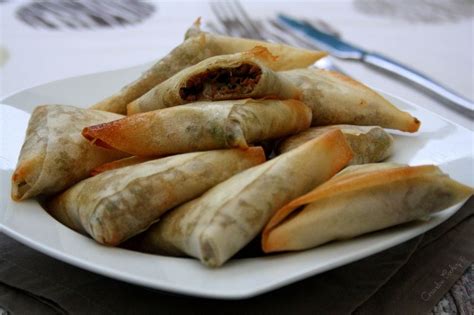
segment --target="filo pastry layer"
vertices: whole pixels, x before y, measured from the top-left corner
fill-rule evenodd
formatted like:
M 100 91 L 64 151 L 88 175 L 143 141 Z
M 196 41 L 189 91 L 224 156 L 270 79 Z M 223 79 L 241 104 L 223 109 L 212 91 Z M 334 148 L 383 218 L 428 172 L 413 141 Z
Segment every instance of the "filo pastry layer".
M 329 130 L 337 129 L 342 131 L 353 152 L 353 158 L 349 164 L 354 165 L 378 162 L 383 160 L 391 155 L 393 147 L 393 137 L 382 128 L 377 126 L 334 125 L 330 126 L 314 127 L 287 138 L 279 143 L 277 149 L 278 155 L 287 152 L 315 138 L 320 136 Z
M 103 164 L 91 170 L 91 176 L 94 176 L 104 172 L 129 166 L 136 165 L 142 163 L 159 158 L 160 157 L 144 156 L 131 156 L 118 160 L 117 160 Z
M 89 176 L 92 169 L 107 162 L 122 158 L 129 155 L 122 152 L 95 146 L 82 137 L 81 132 L 83 128 L 92 124 L 97 124 L 120 119 L 123 115 L 94 110 L 82 109 L 71 106 L 57 105 L 43 105 L 35 108 L 30 118 L 24 142 L 20 152 L 18 163 L 12 177 L 12 188 L 11 195 L 13 200 L 21 200 L 39 195 L 49 195 L 64 190 L 80 180 Z
M 299 99 L 301 95 L 300 91 L 280 73 L 272 70 L 277 63 L 278 57 L 273 56 L 265 47 L 259 46 L 249 51 L 230 55 L 217 56 L 206 59 L 179 72 L 167 80 L 157 85 L 145 94 L 128 105 L 127 110 L 128 115 L 199 101 L 206 101 L 227 100 L 247 98 L 260 98 L 264 97 L 280 99 Z
M 420 121 L 406 112 L 400 110 L 379 94 L 363 84 L 339 73 L 320 69 L 309 68 L 307 69 L 297 69 L 282 72 L 290 81 L 302 90 L 302 101 L 310 107 L 313 113 L 312 125 L 315 126 L 341 124 L 362 125 L 377 125 L 386 128 L 395 129 L 408 132 L 416 132 L 420 126 Z
M 89 235 L 101 244 L 116 245 L 144 230 L 169 209 L 189 200 L 197 197 L 213 186 L 239 172 L 250 167 L 257 165 L 265 161 L 263 150 L 259 147 L 254 147 L 247 150 L 232 149 L 228 150 L 220 150 L 183 154 L 146 162 L 105 172 L 80 182 L 63 193 L 51 200 L 47 205 L 47 209 L 57 220 L 75 230 Z
M 289 203 L 275 214 L 265 228 L 262 239 L 262 247 L 265 252 L 303 250 L 323 244 L 330 241 L 348 239 L 367 233 L 421 218 L 442 210 L 459 202 L 473 194 L 473 189 L 451 179 L 436 166 L 432 165 L 425 165 L 413 167 L 388 163 L 379 163 L 348 167 L 330 180 L 307 194 Z
M 352 153 L 342 133 L 338 130 L 334 130 L 295 149 L 263 164 L 247 170 L 214 187 L 202 196 L 171 211 L 141 236 L 141 249 L 150 252 L 178 255 L 185 254 L 198 258 L 203 264 L 212 267 L 218 267 L 224 263 L 249 242 L 259 233 L 275 211 L 290 200 L 307 192 L 316 186 L 327 180 L 347 164 L 352 157 Z
M 96 145 L 114 148 L 135 155 L 145 156 L 152 155 L 164 155 L 196 151 L 235 147 L 246 148 L 249 144 L 264 140 L 277 138 L 293 134 L 309 128 L 311 120 L 311 111 L 304 103 L 294 100 L 248 100 L 241 100 L 206 102 L 200 102 L 143 113 L 127 117 L 110 123 L 87 127 L 83 131 L 84 136 Z
M 262 46 L 268 49 L 272 55 L 279 56 L 273 67 L 277 70 L 285 70 L 304 67 L 307 67 L 327 54 L 323 52 L 307 50 L 280 44 L 263 42 L 255 40 L 231 37 L 206 33 L 199 29 L 199 20 L 187 31 L 185 41 L 175 48 L 166 56 L 155 64 L 137 79 L 123 88 L 117 93 L 103 100 L 92 106 L 92 108 L 116 113 L 125 114 L 127 109 L 127 105 L 147 92 L 155 86 L 182 70 L 201 61 L 213 56 L 232 54 L 250 50 L 257 46 Z

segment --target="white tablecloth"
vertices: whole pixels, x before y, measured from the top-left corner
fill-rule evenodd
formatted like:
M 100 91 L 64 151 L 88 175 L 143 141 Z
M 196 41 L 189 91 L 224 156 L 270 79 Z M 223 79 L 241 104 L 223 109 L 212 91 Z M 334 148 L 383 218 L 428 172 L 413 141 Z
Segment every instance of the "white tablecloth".
M 1 18 L 0 23 L 0 98 L 19 90 L 50 81 L 72 76 L 130 66 L 157 59 L 165 54 L 180 42 L 187 27 L 200 15 L 205 21 L 215 19 L 207 2 L 189 1 L 182 2 L 168 1 L 148 2 L 155 6 L 155 12 L 141 23 L 125 26 L 84 30 L 74 30 L 66 28 L 51 30 L 31 27 L 17 18 L 16 13 L 21 6 L 31 1 L 0 1 Z M 460 1 L 451 1 L 453 9 L 446 11 L 447 1 L 418 1 L 413 3 L 407 0 L 391 2 L 384 0 L 326 1 L 305 2 L 243 2 L 245 8 L 256 18 L 272 17 L 278 12 L 313 19 L 323 19 L 340 32 L 344 38 L 362 47 L 382 53 L 417 69 L 457 91 L 464 96 L 474 99 L 474 64 L 473 5 L 467 2 L 459 6 Z M 350 75 L 373 87 L 378 88 L 429 109 L 473 130 L 473 121 L 446 107 L 435 99 L 426 95 L 405 82 L 372 69 L 358 62 L 336 60 L 338 64 Z M 441 9 L 423 7 L 437 2 Z

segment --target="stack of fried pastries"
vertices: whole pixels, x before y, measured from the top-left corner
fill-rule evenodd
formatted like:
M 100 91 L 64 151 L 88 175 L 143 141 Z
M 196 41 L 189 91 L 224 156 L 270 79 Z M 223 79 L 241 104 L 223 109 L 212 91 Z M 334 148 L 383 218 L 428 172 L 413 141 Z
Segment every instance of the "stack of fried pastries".
M 209 267 L 221 266 L 254 239 L 260 237 L 264 253 L 307 249 L 332 241 L 351 238 L 370 232 L 422 218 L 460 202 L 473 194 L 473 189 L 451 179 L 435 165 L 410 166 L 383 161 L 391 156 L 395 139 L 386 129 L 415 133 L 420 127 L 421 122 L 363 84 L 340 74 L 311 67 L 325 53 L 277 44 L 205 33 L 196 22 L 188 31 L 184 41 L 137 79 L 113 95 L 87 109 L 63 105 L 42 105 L 33 110 L 17 166 L 12 177 L 12 198 L 17 201 L 41 196 L 46 210 L 60 222 L 104 245 L 117 246 L 132 238 L 132 249 L 164 255 L 182 255 L 194 257 Z

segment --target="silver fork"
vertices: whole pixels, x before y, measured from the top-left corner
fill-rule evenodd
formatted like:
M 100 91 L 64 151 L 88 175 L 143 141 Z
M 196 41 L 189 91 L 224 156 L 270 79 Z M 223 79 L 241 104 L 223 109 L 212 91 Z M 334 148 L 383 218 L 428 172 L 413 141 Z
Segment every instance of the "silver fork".
M 318 50 L 321 48 L 304 38 L 302 35 L 272 19 L 258 21 L 251 18 L 245 10 L 239 1 L 222 1 L 210 3 L 211 8 L 220 25 L 216 25 L 210 21 L 205 24 L 210 30 L 216 33 L 274 42 L 287 44 L 308 49 Z M 340 68 L 335 65 L 329 57 L 324 57 L 316 62 L 315 67 L 344 73 Z M 339 36 L 339 33 L 333 29 L 330 25 L 322 21 L 317 21 L 317 28 L 331 35 Z

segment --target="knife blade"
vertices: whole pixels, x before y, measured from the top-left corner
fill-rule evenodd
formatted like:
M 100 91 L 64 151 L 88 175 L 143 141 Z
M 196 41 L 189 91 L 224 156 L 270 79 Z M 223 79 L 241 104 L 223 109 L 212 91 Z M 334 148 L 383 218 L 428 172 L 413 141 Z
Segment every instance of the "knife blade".
M 342 40 L 332 35 L 320 31 L 311 24 L 307 22 L 290 17 L 284 14 L 279 14 L 278 17 L 279 22 L 292 28 L 303 34 L 308 38 L 314 41 L 317 46 L 326 51 L 337 58 L 357 60 L 378 68 L 392 73 L 398 76 L 416 83 L 426 89 L 438 95 L 448 102 L 457 106 L 456 108 L 469 115 L 474 117 L 474 103 L 470 100 L 462 96 L 425 75 L 417 71 L 390 58 L 374 52 L 370 52 L 362 48 Z

